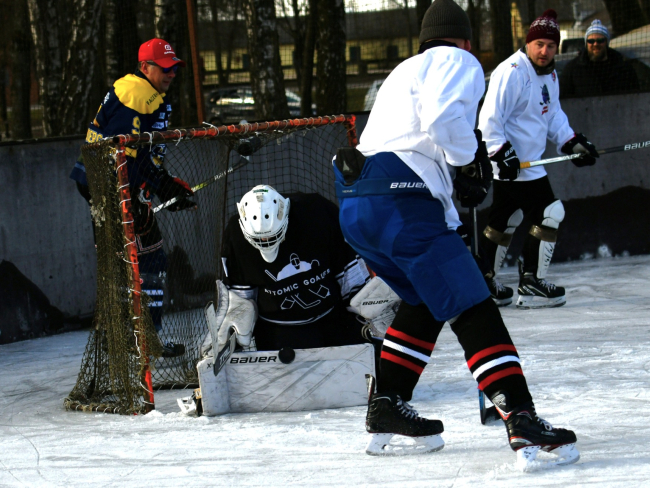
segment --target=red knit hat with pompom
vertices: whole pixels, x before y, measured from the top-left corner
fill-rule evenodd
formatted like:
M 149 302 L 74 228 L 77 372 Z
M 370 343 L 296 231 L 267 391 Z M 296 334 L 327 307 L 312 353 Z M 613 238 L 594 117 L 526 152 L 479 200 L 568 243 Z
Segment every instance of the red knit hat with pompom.
M 560 34 L 559 25 L 557 21 L 557 15 L 556 11 L 552 9 L 548 9 L 532 23 L 526 38 L 526 44 L 539 39 L 545 39 L 554 41 L 558 46 L 560 42 Z

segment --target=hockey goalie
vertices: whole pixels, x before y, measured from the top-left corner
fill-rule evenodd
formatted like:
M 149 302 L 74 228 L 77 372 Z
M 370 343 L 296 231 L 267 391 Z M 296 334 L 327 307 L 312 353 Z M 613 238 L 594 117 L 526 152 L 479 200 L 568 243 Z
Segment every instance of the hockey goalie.
M 185 399 L 179 402 L 187 413 L 200 408 L 205 415 L 242 412 L 307 410 L 367 404 L 366 375 L 375 376 L 375 343 L 379 351 L 384 331 L 389 327 L 399 302 L 397 295 L 379 278 L 371 279 L 365 265 L 343 239 L 338 222 L 338 207 L 318 194 L 295 194 L 283 196 L 270 186 L 260 184 L 244 195 L 237 205 L 238 213 L 231 218 L 225 230 L 222 257 L 224 281 L 217 281 L 217 303 L 209 304 L 205 310 L 209 331 L 202 349 L 203 360 L 198 363 L 201 402 Z

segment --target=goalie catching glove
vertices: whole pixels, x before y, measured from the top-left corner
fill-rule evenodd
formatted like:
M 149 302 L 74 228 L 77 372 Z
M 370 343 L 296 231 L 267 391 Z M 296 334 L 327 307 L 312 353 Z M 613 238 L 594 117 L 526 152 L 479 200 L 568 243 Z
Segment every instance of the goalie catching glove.
M 397 294 L 380 278 L 375 276 L 351 299 L 348 311 L 355 313 L 364 318 L 371 331 L 373 336 L 383 338 L 386 331 L 392 323 L 401 300 Z
M 213 303 L 209 303 L 205 309 L 205 315 L 208 323 L 209 333 L 201 350 L 202 355 L 206 356 L 211 348 L 215 357 L 229 344 L 231 335 L 235 334 L 237 343 L 245 349 L 251 345 L 254 326 L 258 316 L 256 303 L 252 300 L 243 298 L 228 289 L 221 280 L 217 280 L 217 289 L 218 299 L 216 309 Z

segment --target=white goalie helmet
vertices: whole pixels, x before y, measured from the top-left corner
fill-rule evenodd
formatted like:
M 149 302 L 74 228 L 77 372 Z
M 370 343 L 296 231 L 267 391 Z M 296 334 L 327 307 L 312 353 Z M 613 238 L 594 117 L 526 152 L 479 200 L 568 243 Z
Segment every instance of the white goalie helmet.
M 237 206 L 239 214 L 239 223 L 244 236 L 248 242 L 260 251 L 263 258 L 266 262 L 272 262 L 276 259 L 280 245 L 284 239 L 287 231 L 290 202 L 288 198 L 283 198 L 273 187 L 266 185 L 258 185 L 245 194 Z

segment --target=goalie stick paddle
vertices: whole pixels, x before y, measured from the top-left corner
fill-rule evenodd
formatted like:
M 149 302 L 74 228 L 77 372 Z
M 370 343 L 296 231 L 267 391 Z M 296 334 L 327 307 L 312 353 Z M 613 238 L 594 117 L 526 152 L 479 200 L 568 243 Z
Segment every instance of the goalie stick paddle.
M 582 154 L 574 154 L 552 158 L 541 160 L 525 162 L 520 162 L 520 169 L 522 169 L 555 163 L 579 158 Z M 597 151 L 600 155 L 608 154 L 618 152 L 622 152 L 631 150 L 647 148 L 650 147 L 650 139 L 649 141 L 639 142 L 604 149 Z
M 223 348 L 219 351 L 215 359 L 214 367 L 213 368 L 214 376 L 217 376 L 228 360 L 235 348 L 236 342 L 236 336 L 231 328 L 227 341 Z
M 479 406 L 480 420 L 483 425 L 502 419 L 494 406 L 486 408 L 485 403 L 485 395 L 482 390 L 478 389 Z M 477 212 L 476 207 L 472 207 L 470 212 L 472 232 L 472 254 L 478 258 L 479 253 L 478 248 L 478 233 Z

